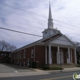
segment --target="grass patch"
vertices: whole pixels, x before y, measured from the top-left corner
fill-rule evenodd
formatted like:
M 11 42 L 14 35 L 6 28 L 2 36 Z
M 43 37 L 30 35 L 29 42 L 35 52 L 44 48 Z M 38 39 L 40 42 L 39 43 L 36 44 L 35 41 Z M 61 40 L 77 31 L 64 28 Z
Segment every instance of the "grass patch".
M 50 67 L 49 70 L 63 70 L 63 68 L 57 67 Z

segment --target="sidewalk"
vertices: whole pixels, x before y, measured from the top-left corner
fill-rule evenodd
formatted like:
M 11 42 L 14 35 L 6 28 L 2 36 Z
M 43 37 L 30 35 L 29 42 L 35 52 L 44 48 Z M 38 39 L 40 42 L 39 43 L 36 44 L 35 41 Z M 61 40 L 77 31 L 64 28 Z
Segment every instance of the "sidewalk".
M 0 77 L 13 77 L 22 76 L 26 76 L 39 75 L 45 75 L 50 73 L 43 71 L 38 72 L 34 71 L 32 72 L 21 72 L 9 73 L 0 73 Z
M 19 72 L 15 71 L 14 73 L 0 73 L 0 77 L 13 77 L 22 76 L 26 76 L 39 75 L 44 75 L 52 73 L 59 73 L 60 71 L 61 70 L 50 70 L 46 71 L 37 69 L 34 69 L 34 71 L 28 72 Z M 73 68 L 64 68 L 64 70 L 62 70 L 62 72 L 77 71 L 79 71 L 80 69 L 79 67 L 75 67 Z
M 62 70 L 62 72 L 66 72 L 75 71 L 79 71 L 80 69 L 80 67 L 75 67 L 71 68 L 64 68 L 64 70 Z M 52 73 L 59 73 L 60 71 L 61 70 L 50 70 L 45 72 Z

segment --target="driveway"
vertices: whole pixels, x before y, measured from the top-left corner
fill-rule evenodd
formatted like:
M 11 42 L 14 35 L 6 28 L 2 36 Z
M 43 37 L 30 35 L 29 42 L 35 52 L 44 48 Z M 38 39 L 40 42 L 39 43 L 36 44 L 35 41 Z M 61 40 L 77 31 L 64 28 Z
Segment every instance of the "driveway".
M 8 64 L 0 64 L 0 73 L 10 73 L 15 72 L 13 73 L 22 72 L 28 72 L 33 71 L 35 70 L 25 67 L 16 65 Z

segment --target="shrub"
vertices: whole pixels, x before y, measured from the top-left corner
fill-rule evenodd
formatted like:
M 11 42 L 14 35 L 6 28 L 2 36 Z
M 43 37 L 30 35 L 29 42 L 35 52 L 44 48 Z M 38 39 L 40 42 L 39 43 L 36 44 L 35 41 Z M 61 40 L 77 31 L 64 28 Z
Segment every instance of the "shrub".
M 57 67 L 50 67 L 49 70 L 63 70 L 63 68 Z
M 36 62 L 32 62 L 32 68 L 36 68 Z
M 43 66 L 42 67 L 43 70 L 48 70 L 50 68 L 46 65 L 45 65 Z
M 45 65 L 41 67 L 43 68 L 41 69 L 46 70 L 63 70 L 63 68 L 57 67 L 49 67 L 46 65 Z

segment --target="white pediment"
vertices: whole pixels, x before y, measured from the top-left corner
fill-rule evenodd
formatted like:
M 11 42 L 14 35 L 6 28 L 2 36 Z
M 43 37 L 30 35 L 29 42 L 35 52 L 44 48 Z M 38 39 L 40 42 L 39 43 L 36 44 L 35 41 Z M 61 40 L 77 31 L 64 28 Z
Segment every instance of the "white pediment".
M 74 45 L 70 42 L 72 41 L 69 41 L 66 37 L 62 36 L 58 38 L 51 41 L 50 43 L 58 44 L 63 45 L 67 45 L 72 46 Z

